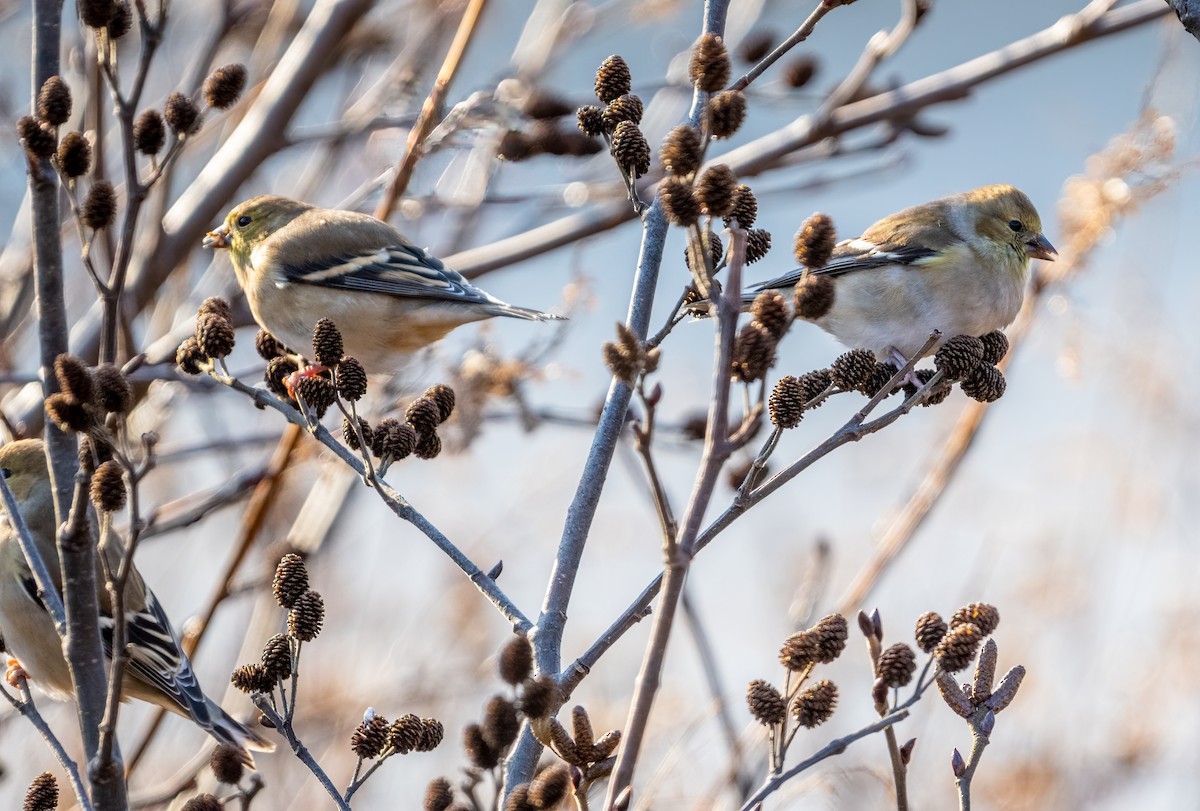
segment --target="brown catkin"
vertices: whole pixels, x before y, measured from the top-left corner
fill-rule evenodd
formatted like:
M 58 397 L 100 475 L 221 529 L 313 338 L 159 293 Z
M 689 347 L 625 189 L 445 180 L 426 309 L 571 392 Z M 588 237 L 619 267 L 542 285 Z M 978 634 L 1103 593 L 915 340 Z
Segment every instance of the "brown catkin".
M 114 0 L 78 0 L 77 9 L 84 24 L 93 28 L 106 28 L 116 10 Z
M 44 409 L 48 417 L 63 431 L 77 433 L 84 432 L 92 427 L 92 418 L 85 406 L 70 396 L 60 392 L 51 395 L 44 400 Z
M 932 652 L 945 635 L 948 628 L 947 624 L 937 612 L 927 612 L 917 620 L 915 628 L 915 639 L 919 648 L 926 653 Z
M 214 749 L 210 757 L 210 768 L 215 778 L 222 784 L 235 785 L 239 783 L 244 773 L 245 765 L 243 760 L 245 756 L 240 747 L 229 744 L 221 744 Z
M 956 627 L 947 632 L 935 649 L 934 654 L 941 669 L 948 673 L 955 673 L 965 669 L 970 665 L 983 638 L 979 628 L 973 624 L 964 624 Z
M 837 704 L 838 692 L 835 684 L 828 680 L 821 680 L 801 692 L 793 702 L 792 711 L 797 723 L 807 728 L 813 728 L 822 724 L 832 716 Z
M 270 361 L 282 355 L 287 354 L 287 348 L 266 329 L 260 328 L 256 334 L 255 345 L 257 354 L 265 361 Z
M 876 674 L 890 689 L 905 686 L 911 681 L 916 669 L 916 660 L 914 651 L 905 643 L 897 643 L 882 651 L 876 665 Z
M 113 13 L 106 27 L 108 35 L 111 40 L 117 40 L 124 36 L 132 29 L 133 21 L 133 12 L 128 0 L 119 0 L 115 5 Z
M 289 609 L 293 607 L 300 596 L 308 590 L 309 580 L 304 560 L 300 555 L 293 553 L 288 553 L 281 558 L 276 568 L 272 586 L 272 592 L 278 604 L 285 609 Z
M 998 626 L 1000 620 L 1000 616 L 997 608 L 990 604 L 979 602 L 973 602 L 962 607 L 955 611 L 949 622 L 950 629 L 961 625 L 970 624 L 976 625 L 984 636 L 990 636 Z
M 753 264 L 766 256 L 770 249 L 771 245 L 771 236 L 769 232 L 764 229 L 753 229 L 747 232 L 746 253 L 746 264 Z
M 848 635 L 848 625 L 846 619 L 841 615 L 836 613 L 825 616 L 811 629 L 814 634 L 817 648 L 817 661 L 823 663 L 830 663 L 837 659 L 846 646 Z
M 628 121 L 634 124 L 640 124 L 644 111 L 644 104 L 636 94 L 624 94 L 608 104 L 602 115 L 604 129 L 608 132 L 613 132 L 621 121 Z
M 368 383 L 366 370 L 358 360 L 352 357 L 346 356 L 339 361 L 336 372 L 336 384 L 339 395 L 344 399 L 352 402 L 360 400 L 367 392 Z
M 744 184 L 736 186 L 733 206 L 730 212 L 724 219 L 725 226 L 730 227 L 734 218 L 742 228 L 749 229 L 753 226 L 757 216 L 758 210 L 757 200 L 751 188 Z
M 318 635 L 322 626 L 325 612 L 323 599 L 319 593 L 310 589 L 298 597 L 289 612 L 288 619 L 288 629 L 291 636 L 302 642 L 310 641 Z
M 62 392 L 69 397 L 79 403 L 85 403 L 91 401 L 94 393 L 94 383 L 91 371 L 85 362 L 74 356 L 63 352 L 55 358 L 54 365 L 55 377 Z
M 701 213 L 699 203 L 696 198 L 689 183 L 674 176 L 668 176 L 659 183 L 658 193 L 661 205 L 669 221 L 677 226 L 690 227 L 697 222 Z
M 523 683 L 520 701 L 518 703 L 518 709 L 525 716 L 536 719 L 544 718 L 552 712 L 558 701 L 558 687 L 553 677 L 544 674 L 535 678 L 529 679 Z
M 721 37 L 711 33 L 703 34 L 693 47 L 689 63 L 689 78 L 696 87 L 703 92 L 714 93 L 724 88 L 728 81 L 731 67 L 728 53 Z
M 52 75 L 44 82 L 39 91 L 36 102 L 37 117 L 48 124 L 55 127 L 62 125 L 70 118 L 72 107 L 72 100 L 69 88 L 63 79 L 57 75 Z
M 314 359 L 318 365 L 330 367 L 336 366 L 344 353 L 343 341 L 342 336 L 336 325 L 330 318 L 320 318 L 314 327 L 312 343 L 314 352 Z
M 94 230 L 100 230 L 111 226 L 115 219 L 117 203 L 115 192 L 111 183 L 105 180 L 98 180 L 92 184 L 82 206 L 81 217 L 86 226 Z
M 688 124 L 677 125 L 664 139 L 658 155 L 665 171 L 671 175 L 686 176 L 696 171 L 699 166 L 702 153 L 702 147 L 700 135 L 696 128 Z
M 735 380 L 748 383 L 762 379 L 775 361 L 777 340 L 767 329 L 754 321 L 741 327 L 734 344 L 731 374 Z
M 362 449 L 362 444 L 360 444 L 358 435 L 349 419 L 344 416 L 342 424 L 342 435 L 344 443 L 352 450 L 358 451 Z M 362 434 L 364 442 L 369 445 L 373 436 L 372 428 L 368 422 L 361 417 L 357 417 L 358 427 Z
M 438 410 L 438 424 L 445 423 L 452 416 L 456 401 L 454 390 L 443 384 L 437 384 L 427 389 L 423 396 L 435 404 Z
M 369 719 L 364 719 L 353 731 L 350 742 L 350 749 L 358 757 L 364 759 L 373 759 L 379 756 L 388 742 L 389 722 L 385 717 L 373 713 Z
M 1008 338 L 1004 333 L 997 330 L 980 337 L 984 350 L 983 361 L 993 365 L 997 364 L 1007 354 L 1010 344 Z
M 603 109 L 594 105 L 587 105 L 577 109 L 577 125 L 581 132 L 593 138 L 600 136 L 605 133 Z
M 115 364 L 103 363 L 92 370 L 95 400 L 102 410 L 108 413 L 125 414 L 132 408 L 134 397 L 133 387 L 127 376 Z
M 273 690 L 276 682 L 266 671 L 261 664 L 254 663 L 241 666 L 232 672 L 230 682 L 235 689 L 248 694 L 261 693 L 267 693 Z
M 463 731 L 463 747 L 468 760 L 474 766 L 480 769 L 489 770 L 499 764 L 500 753 L 492 749 L 484 739 L 482 728 L 479 724 L 473 723 L 466 726 Z
M 222 811 L 222 806 L 218 798 L 211 794 L 205 793 L 191 798 L 183 805 L 181 811 Z
M 795 286 L 793 294 L 793 304 L 796 317 L 808 320 L 818 320 L 828 314 L 832 308 L 836 297 L 836 287 L 832 279 L 825 275 L 811 272 L 803 274 Z
M 223 66 L 215 70 L 206 78 L 203 88 L 204 98 L 210 107 L 218 109 L 225 109 L 233 105 L 241 95 L 246 83 L 246 69 L 244 65 L 235 63 Z
M 778 340 L 784 335 L 789 325 L 790 315 L 786 301 L 782 295 L 776 290 L 764 290 L 757 295 L 750 306 L 750 313 L 752 320 L 760 324 Z
M 710 101 L 708 110 L 709 120 L 709 131 L 712 136 L 719 139 L 728 139 L 740 129 L 745 119 L 747 102 L 744 93 L 739 90 L 729 90 L 715 94 Z
M 514 686 L 522 683 L 531 675 L 533 664 L 533 653 L 531 644 L 525 636 L 515 635 L 505 643 L 499 654 L 497 664 L 499 674 L 503 681 Z
M 181 137 L 194 134 L 200 130 L 202 123 L 202 116 L 197 105 L 187 96 L 177 91 L 170 94 L 164 107 L 163 116 L 167 124 L 177 137 Z
M 529 798 L 535 809 L 551 809 L 556 807 L 567 795 L 572 785 L 569 767 L 565 764 L 559 763 L 544 770 L 536 776 L 530 785 Z
M 202 364 L 206 362 L 206 358 L 201 351 L 195 337 L 191 335 L 181 343 L 176 352 L 176 363 L 180 370 L 191 375 L 199 374 L 203 371 Z
M 400 754 L 406 754 L 417 749 L 422 739 L 424 731 L 421 719 L 412 714 L 406 714 L 394 722 L 389 727 L 387 735 L 387 745 Z
M 482 727 L 484 737 L 491 748 L 500 751 L 504 751 L 515 741 L 520 728 L 520 723 L 514 702 L 502 695 L 495 695 L 489 701 L 484 711 Z
M 831 218 L 827 214 L 815 213 L 804 221 L 796 236 L 794 244 L 794 256 L 801 265 L 815 270 L 825 266 L 829 261 L 836 244 L 836 231 Z
M 91 167 L 92 151 L 91 145 L 81 132 L 70 132 L 62 138 L 57 151 L 57 162 L 63 173 L 69 178 L 77 178 L 86 174 Z
M 736 174 L 726 164 L 716 164 L 705 170 L 698 179 L 694 191 L 697 198 L 709 215 L 723 217 L 729 215 L 734 205 L 738 184 Z
M 950 381 L 960 380 L 969 376 L 984 360 L 984 344 L 980 339 L 965 335 L 949 337 L 936 352 L 934 358 L 935 367 Z
M 804 387 L 796 377 L 788 375 L 782 378 L 776 383 L 768 402 L 770 418 L 773 424 L 779 428 L 788 429 L 796 427 L 801 421 L 806 400 Z
M 1006 392 L 1006 381 L 1000 370 L 990 364 L 980 363 L 970 375 L 961 382 L 960 387 L 966 395 L 978 401 L 988 403 L 996 401 Z
M 268 362 L 264 377 L 268 389 L 279 397 L 289 400 L 293 399 L 292 395 L 287 386 L 287 379 L 300 369 L 298 361 L 290 357 L 281 356 L 272 359 Z
M 429 783 L 424 794 L 422 811 L 447 811 L 454 802 L 454 795 L 450 782 L 444 778 L 438 777 Z
M 271 678 L 277 681 L 289 678 L 292 674 L 293 664 L 290 639 L 285 634 L 276 634 L 265 643 L 261 655 L 261 661 L 264 669 Z
M 162 116 L 157 110 L 149 109 L 142 112 L 134 123 L 133 132 L 133 137 L 135 149 L 142 154 L 151 155 L 157 154 L 164 147 L 166 134 L 165 125 Z
M 784 71 L 783 78 L 786 84 L 793 88 L 800 88 L 808 84 L 815 76 L 817 69 L 817 64 L 815 60 L 809 57 L 801 57 L 788 64 Z
M 124 470 L 116 460 L 109 460 L 98 466 L 91 481 L 90 494 L 91 500 L 98 512 L 107 513 L 119 511 L 126 505 L 127 495 L 124 479 Z
M 876 364 L 874 353 L 863 349 L 856 349 L 845 353 L 836 358 L 830 366 L 830 370 L 833 382 L 840 388 L 844 390 L 857 390 L 869 381 L 874 372 Z
M 26 115 L 20 118 L 17 125 L 18 135 L 24 146 L 26 153 L 32 158 L 47 158 L 55 154 L 57 140 L 53 131 L 47 125 L 31 116 Z
M 318 416 L 322 416 L 328 408 L 335 403 L 337 395 L 337 389 L 331 381 L 319 374 L 305 374 L 294 384 L 293 389 L 298 398 L 302 398 L 309 407 L 315 410 Z

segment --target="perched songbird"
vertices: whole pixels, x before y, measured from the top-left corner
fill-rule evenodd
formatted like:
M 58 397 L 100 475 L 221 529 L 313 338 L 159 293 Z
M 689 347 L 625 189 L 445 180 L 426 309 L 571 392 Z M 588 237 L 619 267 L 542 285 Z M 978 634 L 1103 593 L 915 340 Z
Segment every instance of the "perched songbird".
M 207 235 L 203 246 L 229 249 L 235 272 L 257 322 L 294 351 L 304 354 L 311 341 L 313 327 L 320 318 L 331 318 L 341 331 L 347 353 L 362 361 L 369 372 L 393 372 L 396 356 L 415 351 L 437 341 L 457 326 L 499 315 L 538 321 L 560 318 L 551 314 L 510 305 L 471 285 L 465 278 L 408 241 L 398 230 L 371 216 L 349 211 L 324 209 L 279 196 L 259 196 L 233 207 L 222 225 Z
M 871 349 L 880 360 L 906 361 L 919 351 L 933 330 L 941 331 L 943 341 L 957 335 L 981 336 L 1011 323 L 1021 306 L 1030 273 L 1030 258 L 1053 260 L 1057 252 L 1043 234 L 1041 220 L 1029 197 L 1012 185 L 989 185 L 903 210 L 875 223 L 860 237 L 838 243 L 827 264 L 810 272 L 833 281 L 833 306 L 812 321 L 850 348 Z M 806 270 L 802 267 L 747 290 L 749 300 L 762 290 L 793 288 Z
M 220 742 L 241 747 L 248 765 L 254 763 L 247 750 L 272 751 L 275 746 L 228 715 L 210 699 L 205 696 L 159 602 L 134 567 L 126 584 L 124 602 L 130 657 L 124 671 L 122 698 L 139 698 L 191 719 Z M 38 589 L 8 515 L 0 526 L 0 627 L 7 650 L 14 655 L 32 682 L 51 695 L 62 698 L 72 695 L 72 682 L 54 624 L 38 597 Z M 19 440 L 0 447 L 0 471 L 17 500 L 19 510 L 60 593 L 61 583 L 55 536 L 56 527 L 52 490 L 41 440 Z M 103 574 L 98 562 L 97 569 L 102 640 L 106 655 L 111 656 L 113 620 Z M 122 552 L 110 545 L 107 549 L 111 569 L 116 572 Z

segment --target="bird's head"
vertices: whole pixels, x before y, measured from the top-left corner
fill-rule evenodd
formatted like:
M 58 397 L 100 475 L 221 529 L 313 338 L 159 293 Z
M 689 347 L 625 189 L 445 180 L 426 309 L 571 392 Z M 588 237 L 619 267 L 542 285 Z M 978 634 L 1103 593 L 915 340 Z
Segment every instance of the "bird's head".
M 975 224 L 977 234 L 995 244 L 1001 244 L 1015 251 L 1022 259 L 1035 258 L 1051 261 L 1057 256 L 1057 252 L 1042 232 L 1042 225 L 1039 214 L 1031 201 L 1023 192 L 1011 185 L 999 184 L 982 187 L 967 193 L 967 200 L 976 206 L 978 214 Z
M 207 234 L 202 243 L 205 248 L 227 248 L 237 255 L 247 256 L 261 243 L 300 214 L 312 207 L 308 204 L 280 196 L 264 195 L 242 202 L 230 211 L 222 225 Z
M 43 442 L 38 439 L 27 439 L 11 442 L 0 447 L 0 472 L 17 501 L 22 514 L 28 523 L 36 516 L 49 515 L 52 521 L 54 515 L 53 494 L 47 467 Z

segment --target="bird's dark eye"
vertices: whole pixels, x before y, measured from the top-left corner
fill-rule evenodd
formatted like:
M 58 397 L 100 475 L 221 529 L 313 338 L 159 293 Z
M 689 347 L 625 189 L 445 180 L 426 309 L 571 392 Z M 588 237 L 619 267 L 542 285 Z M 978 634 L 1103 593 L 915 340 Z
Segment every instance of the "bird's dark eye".
M 237 219 L 237 225 L 240 227 L 244 227 L 250 224 L 253 218 L 247 215 L 243 215 Z
M 1008 225 L 1013 232 L 1020 232 L 1024 227 L 1021 221 L 1016 219 L 1008 221 Z

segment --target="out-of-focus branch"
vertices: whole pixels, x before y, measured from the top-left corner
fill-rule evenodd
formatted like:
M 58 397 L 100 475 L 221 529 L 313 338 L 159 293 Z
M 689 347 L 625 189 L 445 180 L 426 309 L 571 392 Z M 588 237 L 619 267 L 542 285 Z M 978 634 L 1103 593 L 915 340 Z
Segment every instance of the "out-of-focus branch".
M 475 34 L 486 0 L 470 0 L 464 11 L 454 38 L 415 125 L 409 133 L 405 154 L 392 181 L 386 190 L 375 212 L 377 218 L 385 221 L 389 219 L 397 202 L 406 190 L 418 161 L 423 153 L 424 142 L 432 130 L 446 93 L 463 60 L 467 49 Z
M 67 775 L 80 807 L 84 811 L 92 811 L 93 807 L 85 788 L 77 764 L 70 757 L 47 723 L 37 710 L 24 675 L 20 675 L 19 680 L 20 699 L 14 696 L 0 685 L 0 691 L 13 708 L 31 723 L 54 753 L 56 759 Z

